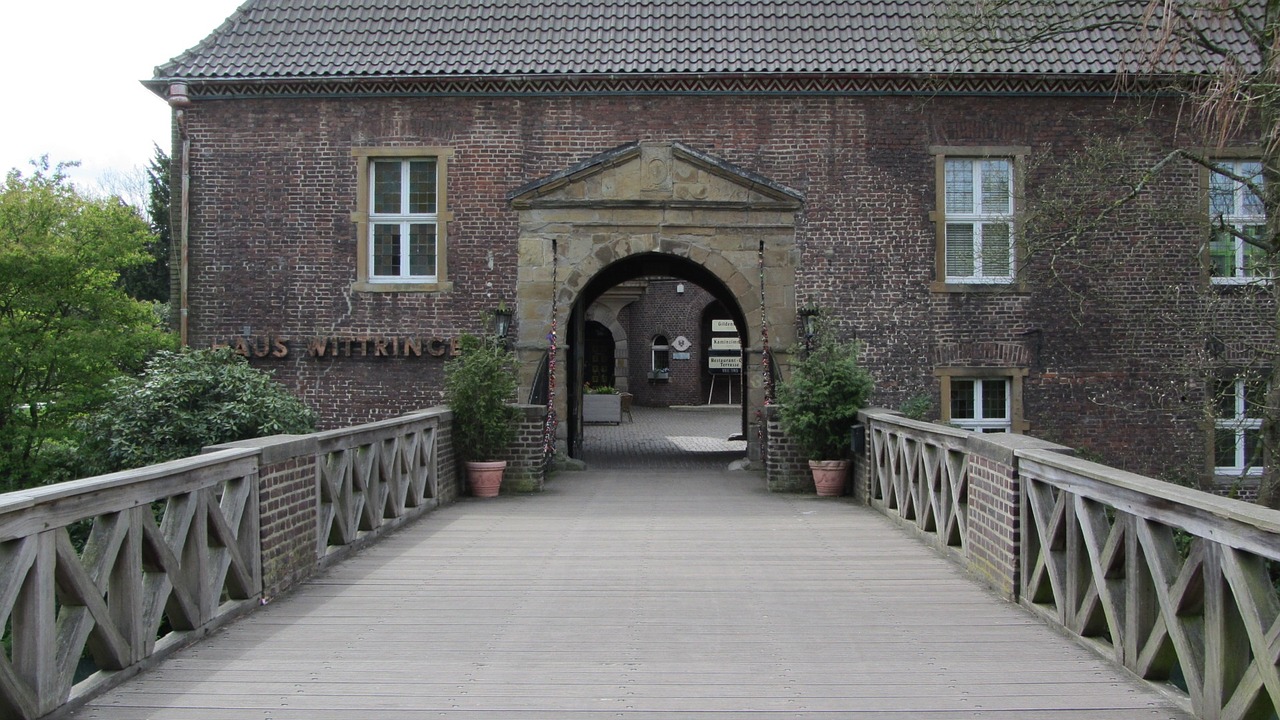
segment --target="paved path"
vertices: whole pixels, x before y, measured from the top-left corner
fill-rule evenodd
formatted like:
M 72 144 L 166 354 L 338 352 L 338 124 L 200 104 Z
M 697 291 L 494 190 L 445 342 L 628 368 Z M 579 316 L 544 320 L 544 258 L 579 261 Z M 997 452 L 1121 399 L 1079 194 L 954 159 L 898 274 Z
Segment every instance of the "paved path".
M 653 468 L 602 470 L 558 474 L 542 494 L 462 501 L 432 514 L 78 711 L 72 718 L 324 720 L 362 718 L 436 718 L 502 720 L 704 720 L 806 718 L 937 720 L 961 718 L 1083 720 L 1186 718 L 1164 698 L 968 579 L 960 570 L 880 516 L 847 500 L 768 494 L 757 473 Z
M 583 458 L 592 470 L 633 468 L 656 469 L 724 469 L 732 462 L 746 457 L 746 441 L 728 439 L 742 434 L 740 406 L 717 405 L 668 408 L 634 407 L 631 418 L 625 417 L 619 425 L 599 424 L 583 425 Z

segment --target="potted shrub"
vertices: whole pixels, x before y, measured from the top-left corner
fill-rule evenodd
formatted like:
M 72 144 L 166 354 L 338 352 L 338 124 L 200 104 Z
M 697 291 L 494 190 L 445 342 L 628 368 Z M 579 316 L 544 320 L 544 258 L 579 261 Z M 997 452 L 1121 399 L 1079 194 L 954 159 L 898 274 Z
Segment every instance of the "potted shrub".
M 868 371 L 858 363 L 860 345 L 855 342 L 842 342 L 832 338 L 828 329 L 824 327 L 814 334 L 800 360 L 795 364 L 790 378 L 779 387 L 779 420 L 784 431 L 808 458 L 818 495 L 842 495 L 848 470 L 850 428 L 857 422 L 857 412 L 866 405 L 873 388 L 873 381 Z
M 512 353 L 498 340 L 465 335 L 459 337 L 459 355 L 445 363 L 445 402 L 453 412 L 452 433 L 453 445 L 465 466 L 468 483 L 473 495 L 480 497 L 497 496 L 507 463 L 499 458 L 505 455 L 516 437 L 519 410 L 510 404 L 514 400 L 517 386 L 515 362 Z

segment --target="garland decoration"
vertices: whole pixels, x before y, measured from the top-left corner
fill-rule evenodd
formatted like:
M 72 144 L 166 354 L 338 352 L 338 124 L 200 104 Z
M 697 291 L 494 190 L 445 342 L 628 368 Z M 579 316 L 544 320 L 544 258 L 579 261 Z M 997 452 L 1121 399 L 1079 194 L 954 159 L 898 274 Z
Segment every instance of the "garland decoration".
M 548 392 L 547 397 L 547 409 L 543 432 L 544 468 L 549 467 L 555 451 L 555 441 L 558 422 L 555 409 L 556 367 L 558 318 L 557 317 L 558 271 L 558 255 L 556 238 L 552 238 L 553 278 L 550 331 L 547 337 L 548 344 L 547 373 Z
M 764 394 L 762 406 L 756 409 L 758 441 L 762 463 L 767 463 L 768 452 L 767 435 L 764 413 L 764 406 L 772 405 L 774 401 L 774 391 L 771 368 L 771 354 L 770 350 L 765 297 L 765 285 L 764 240 L 761 239 L 758 246 L 758 263 L 760 294 L 760 316 L 762 349 L 761 358 L 761 367 L 763 375 L 763 386 Z

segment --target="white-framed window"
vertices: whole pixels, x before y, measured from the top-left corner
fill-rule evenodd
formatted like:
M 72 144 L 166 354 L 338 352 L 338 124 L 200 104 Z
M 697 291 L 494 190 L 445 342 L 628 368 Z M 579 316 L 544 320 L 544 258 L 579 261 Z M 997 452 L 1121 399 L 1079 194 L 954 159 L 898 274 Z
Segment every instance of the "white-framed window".
M 1234 177 L 1215 172 L 1209 172 L 1209 209 L 1212 231 L 1209 247 L 1210 277 L 1214 284 L 1238 284 L 1257 281 L 1265 275 L 1265 252 L 1261 249 L 1241 236 L 1258 237 L 1265 231 L 1266 218 L 1262 199 L 1249 185 L 1235 178 L 1247 179 L 1256 187 L 1261 188 L 1263 180 L 1261 163 L 1255 160 L 1231 160 L 1219 162 L 1218 166 Z
M 368 191 L 372 200 L 369 218 L 370 280 L 376 282 L 434 282 L 437 278 L 437 233 L 438 223 L 437 162 L 435 158 L 377 159 L 371 161 Z
M 1016 279 L 1016 257 L 1014 235 L 1015 204 L 1013 159 L 1008 157 L 971 158 L 947 157 L 944 164 L 943 181 L 943 233 L 945 282 L 949 284 L 982 283 L 990 284 L 1011 283 Z
M 656 335 L 651 344 L 651 368 L 650 377 L 660 379 L 666 377 L 669 371 L 670 361 L 670 347 L 666 335 Z
M 954 426 L 982 433 L 1010 432 L 1012 428 L 1012 398 L 1010 378 L 986 378 L 952 377 L 949 384 L 949 422 Z
M 1265 400 L 1265 382 L 1256 375 L 1221 374 L 1215 378 L 1214 389 L 1215 420 L 1214 425 L 1214 456 L 1215 474 L 1241 477 L 1262 474 L 1264 461 L 1261 456 L 1261 442 L 1262 410 Z
M 354 290 L 374 292 L 438 291 L 447 289 L 445 240 L 447 225 L 451 217 L 446 208 L 445 192 L 447 163 L 452 154 L 448 148 L 357 148 L 352 151 L 358 162 L 358 189 L 357 209 L 352 216 L 357 225 L 357 276 Z

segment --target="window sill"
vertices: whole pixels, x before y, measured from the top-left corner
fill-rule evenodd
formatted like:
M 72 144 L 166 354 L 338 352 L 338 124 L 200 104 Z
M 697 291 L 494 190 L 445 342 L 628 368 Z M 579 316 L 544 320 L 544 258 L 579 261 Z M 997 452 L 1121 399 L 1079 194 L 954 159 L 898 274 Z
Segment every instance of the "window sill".
M 1272 290 L 1272 280 L 1267 278 L 1210 278 L 1210 285 L 1216 292 L 1227 294 L 1237 294 L 1266 293 Z
M 964 283 L 934 281 L 930 285 L 930 291 L 934 293 L 964 293 L 985 294 L 1008 293 L 1025 293 L 1029 292 L 1024 282 L 1004 282 L 998 283 L 986 282 Z
M 352 283 L 352 290 L 356 292 L 381 293 L 441 293 L 453 291 L 453 284 L 447 281 L 432 283 L 386 283 L 362 281 Z

